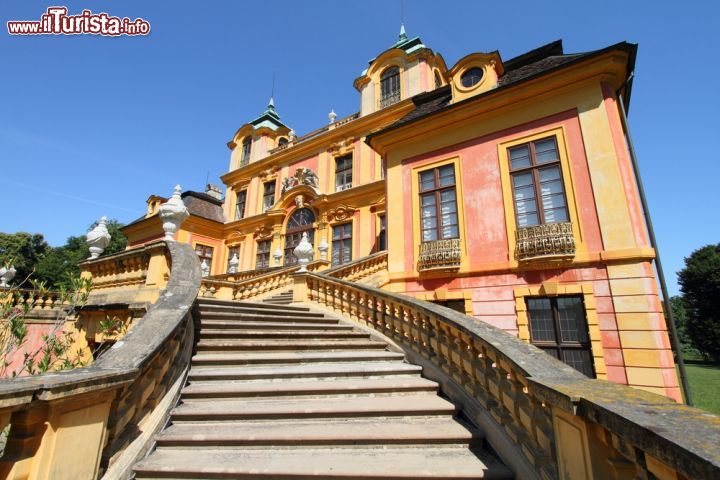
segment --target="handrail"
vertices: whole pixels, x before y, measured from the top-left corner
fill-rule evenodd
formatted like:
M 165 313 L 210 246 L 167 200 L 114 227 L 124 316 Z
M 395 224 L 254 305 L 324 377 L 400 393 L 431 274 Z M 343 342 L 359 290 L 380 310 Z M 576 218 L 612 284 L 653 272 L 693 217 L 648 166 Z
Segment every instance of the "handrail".
M 9 423 L 11 427 L 6 448 L 0 460 L 0 477 L 15 478 L 28 478 L 22 474 L 32 463 L 34 475 L 29 478 L 94 478 L 99 470 L 121 457 L 124 449 L 137 435 L 140 421 L 147 429 L 147 419 L 155 402 L 164 397 L 189 365 L 193 340 L 192 306 L 198 293 L 201 276 L 199 263 L 190 245 L 173 242 L 160 242 L 167 252 L 171 267 L 167 285 L 142 319 L 125 336 L 89 367 L 9 380 L 0 380 L 0 430 Z M 103 257 L 80 264 L 88 270 L 97 271 L 116 268 L 103 263 L 131 257 L 139 252 L 130 251 L 111 257 Z M 83 438 L 62 437 L 68 444 L 45 438 L 59 435 L 65 427 Z M 83 459 L 67 453 L 80 444 L 84 444 Z M 83 429 L 71 430 L 78 420 L 77 412 L 82 412 Z M 87 454 L 97 447 L 96 456 Z M 52 428 L 45 428 L 46 421 Z M 39 466 L 31 462 L 42 462 Z
M 310 302 L 339 313 L 386 336 L 403 349 L 411 361 L 422 365 L 426 375 L 440 382 L 444 392 L 486 431 L 489 442 L 520 478 L 570 478 L 565 470 L 569 464 L 584 461 L 575 457 L 582 454 L 587 465 L 593 465 L 587 477 L 604 478 L 628 478 L 617 469 L 629 468 L 640 476 L 668 468 L 688 478 L 720 478 L 720 417 L 672 401 L 666 397 L 602 380 L 590 379 L 535 347 L 495 327 L 444 307 L 372 287 L 316 273 L 295 276 L 295 302 L 302 294 Z
M 323 274 L 336 278 L 340 278 L 350 281 L 360 281 L 372 276 L 379 272 L 387 271 L 388 263 L 388 256 L 387 249 L 367 256 L 357 259 L 346 264 L 334 267 L 324 271 Z M 388 281 L 385 277 L 382 281 L 378 281 L 372 286 L 380 286 Z M 366 281 L 361 283 L 368 283 Z

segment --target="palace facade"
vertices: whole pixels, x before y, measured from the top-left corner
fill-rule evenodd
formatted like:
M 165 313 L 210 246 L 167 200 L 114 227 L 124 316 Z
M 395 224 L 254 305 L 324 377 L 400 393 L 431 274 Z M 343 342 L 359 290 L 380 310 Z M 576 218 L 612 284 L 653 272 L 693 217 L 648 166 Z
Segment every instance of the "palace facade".
M 327 258 L 331 268 L 387 251 L 387 268 L 376 286 L 454 308 L 531 342 L 589 376 L 627 384 L 681 400 L 674 362 L 657 287 L 651 249 L 628 147 L 622 109 L 628 105 L 637 45 L 621 43 L 590 52 L 567 54 L 559 40 L 509 60 L 496 52 L 469 54 L 448 68 L 442 56 L 402 30 L 398 41 L 371 61 L 353 84 L 359 95 L 359 112 L 341 120 L 330 114 L 330 123 L 299 137 L 279 116 L 271 99 L 266 111 L 237 130 L 228 143 L 231 154 L 228 172 L 221 177 L 226 193 L 211 185 L 205 193 L 186 191 L 181 195 L 191 214 L 175 237 L 194 246 L 207 276 L 294 266 L 297 261 L 292 251 L 306 233 L 319 258 Z M 148 199 L 147 215 L 124 228 L 131 248 L 163 237 L 157 210 L 166 198 L 154 195 Z

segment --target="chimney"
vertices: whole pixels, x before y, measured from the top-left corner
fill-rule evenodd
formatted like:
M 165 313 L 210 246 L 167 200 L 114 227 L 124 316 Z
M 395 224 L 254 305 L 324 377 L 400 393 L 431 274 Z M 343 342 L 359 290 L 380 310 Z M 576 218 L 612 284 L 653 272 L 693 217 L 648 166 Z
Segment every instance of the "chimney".
M 205 192 L 206 194 L 219 200 L 223 200 L 223 193 L 221 187 L 218 186 L 213 184 L 207 183 Z

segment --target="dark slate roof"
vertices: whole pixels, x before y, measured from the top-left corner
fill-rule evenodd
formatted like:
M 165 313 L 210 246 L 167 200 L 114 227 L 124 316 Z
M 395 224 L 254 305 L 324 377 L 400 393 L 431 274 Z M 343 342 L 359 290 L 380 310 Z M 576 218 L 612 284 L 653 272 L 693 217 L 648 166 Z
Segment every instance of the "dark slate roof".
M 226 223 L 222 207 L 223 201 L 204 193 L 192 191 L 184 191 L 181 196 L 190 214 L 210 220 L 222 223 Z
M 615 49 L 623 49 L 630 52 L 628 72 L 633 71 L 637 45 L 622 42 L 604 49 L 589 52 L 572 54 L 563 54 L 562 42 L 558 40 L 516 57 L 502 63 L 506 71 L 498 80 L 497 88 L 474 97 L 469 98 L 458 103 L 471 101 L 492 93 L 501 88 L 510 86 L 562 67 L 571 63 Z M 451 87 L 447 85 L 433 91 L 419 94 L 412 98 L 417 108 L 384 129 L 367 136 L 366 143 L 374 137 L 413 121 L 451 107 Z M 625 104 L 629 103 L 629 91 L 625 96 Z

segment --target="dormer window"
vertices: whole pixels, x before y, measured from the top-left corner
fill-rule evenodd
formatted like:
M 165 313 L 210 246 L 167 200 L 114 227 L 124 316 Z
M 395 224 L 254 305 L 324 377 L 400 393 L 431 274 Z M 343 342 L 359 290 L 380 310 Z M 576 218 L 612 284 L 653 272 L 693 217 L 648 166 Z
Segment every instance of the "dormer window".
M 242 154 L 240 164 L 240 166 L 244 166 L 248 164 L 250 160 L 252 141 L 252 137 L 248 136 L 243 139 L 242 145 Z
M 284 137 L 281 137 L 278 142 L 278 146 L 280 147 L 284 146 L 288 144 L 288 139 Z
M 435 70 L 434 75 L 435 89 L 440 88 L 442 85 L 442 80 L 439 71 Z
M 482 68 L 474 67 L 466 70 L 461 76 L 461 82 L 464 87 L 469 88 L 474 86 L 479 83 L 482 79 L 484 73 Z
M 400 72 L 398 67 L 389 67 L 382 73 L 380 85 L 381 87 L 380 104 L 380 108 L 386 107 L 400 101 Z

